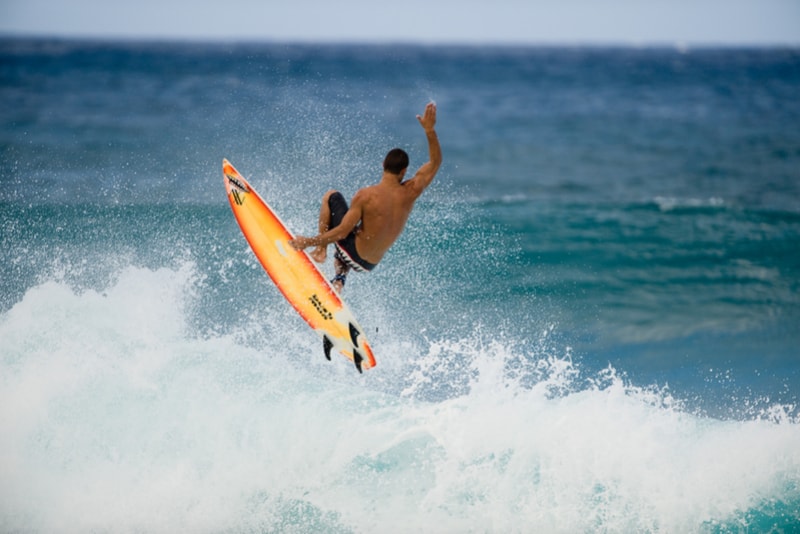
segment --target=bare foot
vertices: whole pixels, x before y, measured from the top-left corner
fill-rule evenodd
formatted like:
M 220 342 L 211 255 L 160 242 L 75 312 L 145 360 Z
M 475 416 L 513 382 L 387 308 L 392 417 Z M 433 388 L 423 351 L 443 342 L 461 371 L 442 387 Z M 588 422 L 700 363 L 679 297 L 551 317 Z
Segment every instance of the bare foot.
M 317 246 L 314 250 L 309 253 L 309 255 L 312 259 L 318 263 L 325 263 L 327 256 L 327 247 Z

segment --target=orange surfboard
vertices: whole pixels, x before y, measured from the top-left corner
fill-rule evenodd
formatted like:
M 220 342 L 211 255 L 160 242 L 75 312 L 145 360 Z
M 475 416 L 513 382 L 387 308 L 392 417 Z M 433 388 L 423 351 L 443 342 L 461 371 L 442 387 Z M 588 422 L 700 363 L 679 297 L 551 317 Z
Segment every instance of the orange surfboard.
M 251 248 L 270 277 L 286 299 L 317 334 L 322 338 L 324 354 L 329 361 L 331 351 L 338 351 L 354 363 L 359 372 L 374 367 L 376 362 L 364 332 L 338 294 L 305 251 L 297 251 L 288 244 L 293 235 L 268 205 L 230 163 L 223 159 L 223 173 L 227 196 L 236 219 Z

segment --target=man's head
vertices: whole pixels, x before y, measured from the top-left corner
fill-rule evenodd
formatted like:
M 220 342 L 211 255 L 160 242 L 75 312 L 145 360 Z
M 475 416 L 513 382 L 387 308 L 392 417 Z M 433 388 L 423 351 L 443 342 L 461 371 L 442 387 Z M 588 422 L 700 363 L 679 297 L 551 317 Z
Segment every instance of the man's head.
M 395 148 L 388 152 L 383 163 L 383 170 L 396 175 L 402 174 L 407 168 L 409 164 L 409 158 L 407 153 L 403 150 L 399 148 Z

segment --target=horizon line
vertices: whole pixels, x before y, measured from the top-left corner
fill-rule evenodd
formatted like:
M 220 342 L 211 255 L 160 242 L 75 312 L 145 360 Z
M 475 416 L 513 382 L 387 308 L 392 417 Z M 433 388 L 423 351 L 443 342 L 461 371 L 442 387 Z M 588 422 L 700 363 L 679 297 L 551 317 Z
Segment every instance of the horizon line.
M 78 33 L 16 32 L 0 29 L 0 40 L 51 40 L 81 42 L 110 42 L 129 43 L 221 45 L 262 45 L 375 46 L 463 47 L 524 48 L 548 47 L 579 48 L 673 48 L 677 50 L 724 48 L 800 48 L 800 41 L 765 41 L 757 40 L 741 41 L 719 40 L 677 40 L 656 39 L 649 41 L 617 39 L 584 39 L 501 40 L 497 39 L 471 40 L 454 38 L 450 39 L 419 39 L 407 38 L 399 39 L 286 37 L 276 38 L 261 36 L 235 36 L 217 35 L 213 36 L 191 35 L 124 34 Z

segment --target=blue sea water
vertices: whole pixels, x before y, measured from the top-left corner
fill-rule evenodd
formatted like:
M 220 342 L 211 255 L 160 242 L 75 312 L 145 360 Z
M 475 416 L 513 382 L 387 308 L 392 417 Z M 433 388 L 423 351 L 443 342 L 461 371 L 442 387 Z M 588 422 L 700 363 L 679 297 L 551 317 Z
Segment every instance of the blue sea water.
M 794 49 L 500 48 L 259 44 L 151 43 L 6 39 L 0 42 L 0 524 L 2 532 L 799 532 L 800 518 L 800 51 Z M 259 266 L 232 217 L 222 184 L 221 159 L 228 157 L 297 233 L 313 233 L 319 196 L 334 186 L 348 195 L 379 178 L 382 156 L 395 145 L 409 150 L 413 169 L 427 159 L 426 141 L 415 117 L 429 100 L 437 101 L 445 165 L 414 211 L 404 234 L 373 274 L 351 276 L 344 296 L 370 336 L 379 366 L 361 376 L 342 358 L 327 363 L 318 339 L 290 309 Z

